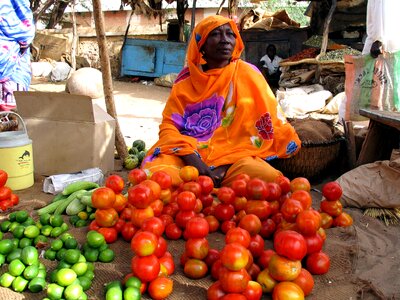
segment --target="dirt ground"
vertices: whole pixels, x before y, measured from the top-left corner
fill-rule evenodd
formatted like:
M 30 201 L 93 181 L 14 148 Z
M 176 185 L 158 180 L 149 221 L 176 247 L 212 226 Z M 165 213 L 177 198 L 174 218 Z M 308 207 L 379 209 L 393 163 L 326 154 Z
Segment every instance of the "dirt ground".
M 386 299 L 400 299 L 400 280 L 398 279 L 400 272 L 400 225 L 387 226 L 381 221 L 364 215 L 360 209 L 346 207 L 345 211 L 351 214 L 354 220 L 354 225 L 346 228 L 332 228 L 327 230 L 327 239 L 323 249 L 331 257 L 331 268 L 326 275 L 314 276 L 315 284 L 313 292 L 307 299 L 323 300 Z M 135 139 L 144 139 L 149 146 L 157 139 L 158 125 L 161 119 L 161 113 L 170 89 L 143 82 L 136 83 L 115 81 L 114 85 L 115 101 L 122 132 L 126 139 L 127 143 Z M 169 249 L 175 258 L 176 266 L 176 271 L 172 277 L 174 281 L 174 292 L 168 299 L 205 299 L 207 288 L 212 282 L 210 277 L 200 280 L 190 280 L 183 276 L 182 268 L 179 264 L 179 257 L 183 250 L 183 241 L 168 241 Z M 103 299 L 102 292 L 102 284 L 115 279 L 119 279 L 129 271 L 129 262 L 132 255 L 125 241 L 119 241 L 111 246 L 117 253 L 117 259 L 111 266 L 102 264 L 96 265 L 96 283 L 88 294 L 90 299 Z M 42 181 L 37 181 L 33 187 L 17 192 L 22 200 L 20 205 L 15 209 L 30 209 L 42 206 L 53 197 L 42 192 Z M 29 293 L 17 294 L 0 287 L 0 299 L 39 299 L 43 294 L 35 296 Z M 321 198 L 319 191 L 323 183 L 336 178 L 325 177 L 313 185 L 313 207 L 318 209 Z M 32 84 L 31 90 L 38 91 L 64 91 L 64 84 L 41 84 Z M 210 239 L 211 246 L 220 249 L 223 238 L 220 234 L 211 234 Z M 128 173 L 123 170 L 115 170 L 126 179 Z M 266 248 L 271 247 L 271 241 L 266 241 Z M 105 102 L 99 98 L 98 102 L 101 106 Z M 271 299 L 269 295 L 265 295 L 262 299 Z

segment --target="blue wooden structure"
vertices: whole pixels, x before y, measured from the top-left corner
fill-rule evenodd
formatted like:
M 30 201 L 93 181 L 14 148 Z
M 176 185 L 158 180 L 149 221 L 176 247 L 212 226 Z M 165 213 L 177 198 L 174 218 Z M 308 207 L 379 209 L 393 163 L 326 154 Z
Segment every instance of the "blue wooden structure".
M 121 76 L 132 75 L 132 76 L 159 77 L 171 73 L 179 73 L 184 66 L 186 51 L 186 43 L 169 41 L 154 40 L 136 39 L 128 38 L 122 50 Z

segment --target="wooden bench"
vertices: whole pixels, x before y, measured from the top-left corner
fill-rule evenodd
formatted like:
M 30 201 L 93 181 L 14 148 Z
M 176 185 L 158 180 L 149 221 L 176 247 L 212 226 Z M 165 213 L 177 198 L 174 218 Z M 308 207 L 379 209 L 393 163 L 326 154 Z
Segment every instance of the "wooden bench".
M 380 160 L 389 160 L 392 150 L 400 148 L 400 112 L 394 112 L 369 109 L 360 109 L 359 111 L 360 115 L 364 116 L 370 119 L 368 130 L 368 132 L 363 143 L 360 153 L 357 160 L 357 165 L 361 165 Z

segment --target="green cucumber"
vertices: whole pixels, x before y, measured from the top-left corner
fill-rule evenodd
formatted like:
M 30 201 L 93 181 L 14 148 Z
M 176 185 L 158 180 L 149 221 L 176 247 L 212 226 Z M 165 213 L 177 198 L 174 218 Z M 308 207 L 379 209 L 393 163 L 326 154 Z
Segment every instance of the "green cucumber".
M 78 191 L 83 190 L 87 190 L 97 188 L 100 186 L 97 183 L 88 181 L 76 181 L 78 182 L 74 182 L 66 186 L 62 192 L 63 195 L 70 195 L 75 192 Z

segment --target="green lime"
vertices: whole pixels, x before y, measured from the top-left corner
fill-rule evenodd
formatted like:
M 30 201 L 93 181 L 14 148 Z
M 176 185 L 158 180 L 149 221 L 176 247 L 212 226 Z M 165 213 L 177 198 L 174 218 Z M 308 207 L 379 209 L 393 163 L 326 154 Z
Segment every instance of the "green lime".
M 46 267 L 40 260 L 38 264 L 39 270 L 46 270 Z
M 41 234 L 47 237 L 49 237 L 53 228 L 51 225 L 44 225 L 41 229 Z
M 123 298 L 123 293 L 122 288 L 117 287 L 113 287 L 109 289 L 108 289 L 106 293 L 105 299 L 108 300 L 122 300 Z
M 113 250 L 111 249 L 106 249 L 102 251 L 99 254 L 98 260 L 101 262 L 108 263 L 113 261 L 115 257 L 115 254 Z
M 86 262 L 79 262 L 72 265 L 71 268 L 77 275 L 77 276 L 81 276 L 85 274 L 88 269 L 88 266 Z
M 98 248 L 106 243 L 104 236 L 100 233 L 96 231 L 92 230 L 87 233 L 87 237 L 86 235 L 88 245 L 93 248 Z
M 9 215 L 9 220 L 12 222 L 16 221 L 16 216 L 17 212 L 11 212 Z
M 86 263 L 87 262 L 85 257 L 81 252 L 78 262 L 85 262 Z
M 45 269 L 39 269 L 39 271 L 37 277 L 40 278 L 46 279 L 47 275 L 47 273 Z
M 78 249 L 69 249 L 65 251 L 64 259 L 66 262 L 72 264 L 70 265 L 77 263 L 79 260 L 81 253 Z
M 22 274 L 25 268 L 25 266 L 23 262 L 19 259 L 14 259 L 13 262 L 12 260 L 8 266 L 8 272 L 13 276 L 18 276 Z
M 84 255 L 87 261 L 92 262 L 96 262 L 98 259 L 99 254 L 99 250 L 97 249 L 89 249 L 85 251 L 84 250 Z
M 128 278 L 125 283 L 125 287 L 133 287 L 139 289 L 140 289 L 142 283 L 140 279 L 139 278 L 135 276 L 132 276 Z
M 63 295 L 64 287 L 61 286 L 55 283 L 49 283 L 47 287 L 47 296 L 52 300 L 57 300 L 62 299 Z
M 64 244 L 62 240 L 60 239 L 55 239 L 51 242 L 50 247 L 51 249 L 55 251 L 57 251 L 61 249 L 62 247 L 63 249 Z
M 39 220 L 42 225 L 49 225 L 50 223 L 51 214 L 47 213 L 41 215 Z
M 5 233 L 6 232 L 8 231 L 11 223 L 11 221 L 7 220 L 3 221 L 0 225 L 0 228 L 1 232 Z
M 108 244 L 106 243 L 104 244 L 98 248 L 99 252 L 100 252 L 109 248 Z
M 15 227 L 22 225 L 21 224 L 15 221 L 11 223 L 8 230 L 10 231 L 8 232 L 14 232 L 12 231 L 16 228 Z
M 22 222 L 21 225 L 23 225 L 25 227 L 32 225 L 35 225 L 35 222 L 33 218 L 29 217 L 25 220 L 27 221 Z
M 12 283 L 12 289 L 17 292 L 23 292 L 27 286 L 29 281 L 24 278 L 20 276 L 19 276 L 15 278 Z
M 0 254 L 0 268 L 6 261 L 6 256 L 2 254 Z
M 27 246 L 32 246 L 33 242 L 33 240 L 29 238 L 25 237 L 23 237 L 23 238 L 19 240 L 19 244 L 18 247 L 22 249 L 23 248 Z
M 76 249 L 78 247 L 78 243 L 76 239 L 72 237 L 67 239 L 64 242 L 64 247 L 67 249 Z
M 46 283 L 45 278 L 39 277 L 35 277 L 37 278 L 34 278 L 29 282 L 28 287 L 29 290 L 34 293 L 37 293 L 45 289 Z
M 57 268 L 58 269 L 67 268 L 71 268 L 72 265 L 68 263 L 63 259 L 58 263 Z
M 19 244 L 19 239 L 17 238 L 12 238 L 11 240 L 14 246 L 14 248 L 18 248 Z
M 95 276 L 94 271 L 89 269 L 88 269 L 84 275 L 82 276 L 89 278 L 91 280 L 93 280 Z
M 0 231 L 0 240 L 2 240 L 4 236 L 3 232 Z
M 56 275 L 58 271 L 58 269 L 54 269 L 54 270 L 50 272 L 49 279 L 51 283 L 55 283 L 56 281 Z
M 33 243 L 35 246 L 39 246 L 39 248 L 41 248 L 47 244 L 48 242 L 48 238 L 46 236 L 39 234 L 41 235 L 39 235 L 34 239 Z
M 68 231 L 69 227 L 67 223 L 62 223 L 60 227 L 62 231 L 63 232 L 64 232 Z
M 139 288 L 133 287 L 129 287 L 125 289 L 123 293 L 123 299 L 136 300 L 140 300 L 141 298 L 141 293 Z
M 28 246 L 24 248 L 23 247 L 21 254 L 21 258 L 22 262 L 26 265 L 31 265 L 38 262 L 39 256 L 38 249 L 32 246 Z
M 93 262 L 87 262 L 88 268 L 88 270 L 93 271 L 94 271 L 94 269 L 95 267 Z
M 21 257 L 22 249 L 20 248 L 16 248 L 12 250 L 6 257 L 6 261 L 9 263 L 15 259 L 20 259 Z
M 33 239 L 37 237 L 40 233 L 40 229 L 35 225 L 30 225 L 26 227 L 24 231 L 24 236 L 28 238 Z
M 34 224 L 34 225 L 38 227 L 39 229 L 40 230 L 44 225 L 39 222 L 41 221 L 39 221 Z
M 70 238 L 74 238 L 72 234 L 68 232 L 64 232 L 60 237 L 60 238 L 64 243 Z
M 66 287 L 64 291 L 64 296 L 66 300 L 73 300 L 80 299 L 81 296 L 83 292 L 83 289 L 81 285 L 79 284 L 71 284 Z
M 11 273 L 5 272 L 7 273 L 3 273 L 0 277 L 0 285 L 3 287 L 10 287 L 15 278 L 16 277 L 10 274 Z
M 49 221 L 51 226 L 56 227 L 60 227 L 64 222 L 62 215 L 53 215 L 51 216 Z
M 12 240 L 10 239 L 2 239 L 4 240 L 0 240 L 0 254 L 6 255 L 10 253 L 15 247 L 15 246 Z
M 106 292 L 107 291 L 112 288 L 118 288 L 122 289 L 123 288 L 122 283 L 118 280 L 114 280 L 112 281 L 107 283 L 105 287 Z
M 44 254 L 44 258 L 52 261 L 56 259 L 56 256 L 57 252 L 49 248 L 45 250 Z
M 63 229 L 60 227 L 53 227 L 50 233 L 50 236 L 54 238 L 56 238 L 60 236 L 63 233 Z
M 89 278 L 85 276 L 79 276 L 78 279 L 83 289 L 83 291 L 85 291 L 89 289 L 90 289 L 90 288 L 92 284 L 92 280 Z
M 25 227 L 23 225 L 19 225 L 15 227 L 12 232 L 14 238 L 22 239 L 20 238 L 24 237 L 24 233 Z
M 38 265 L 31 265 L 26 267 L 23 273 L 23 277 L 28 280 L 30 280 L 34 278 L 38 275 L 39 271 L 39 269 Z
M 58 270 L 55 276 L 56 283 L 60 285 L 61 286 L 65 286 L 63 287 L 70 285 L 76 280 L 77 276 L 77 274 L 72 270 L 67 268 L 63 268 Z
M 64 258 L 65 253 L 67 250 L 68 249 L 62 248 L 61 249 L 57 251 L 56 258 L 59 262 L 60 261 Z
M 19 222 L 17 223 L 22 223 L 26 221 L 28 219 L 29 215 L 27 211 L 25 210 L 19 210 L 21 211 L 17 211 L 15 217 L 15 221 Z
M 79 228 L 84 227 L 88 225 L 88 221 L 86 220 L 80 220 L 82 219 L 78 220 L 75 224 L 75 227 Z
M 75 226 L 76 222 L 80 220 L 80 219 L 77 215 L 73 215 L 69 217 L 69 222 L 73 225 Z

